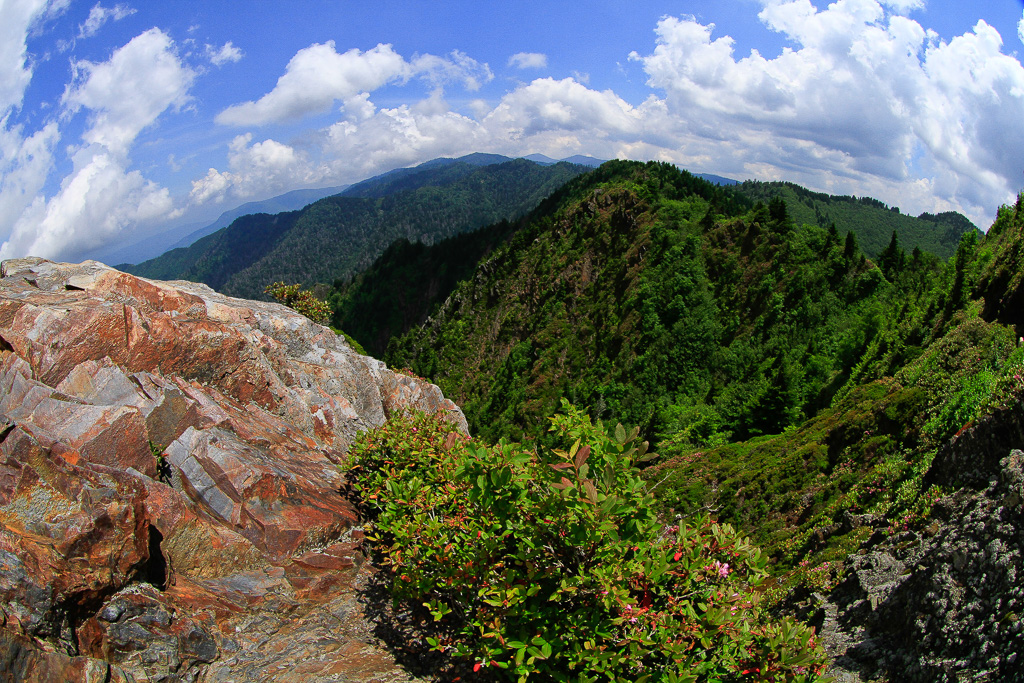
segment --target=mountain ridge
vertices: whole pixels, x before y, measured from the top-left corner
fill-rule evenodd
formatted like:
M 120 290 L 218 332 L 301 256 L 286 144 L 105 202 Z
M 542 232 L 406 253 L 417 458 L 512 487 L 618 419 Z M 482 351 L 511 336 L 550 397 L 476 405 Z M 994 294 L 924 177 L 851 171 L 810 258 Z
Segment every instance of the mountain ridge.
M 398 237 L 432 241 L 525 212 L 569 178 L 587 169 L 562 163 L 547 168 L 521 159 L 495 164 L 470 164 L 455 160 L 423 168 L 401 169 L 351 187 L 344 193 L 319 200 L 301 210 L 287 214 L 243 216 L 227 228 L 203 238 L 186 249 L 170 251 L 159 258 L 126 268 L 129 272 L 159 279 L 194 279 L 231 294 L 262 298 L 264 286 L 278 279 L 310 286 L 347 276 L 367 265 Z M 345 244 L 345 249 L 323 249 L 332 244 Z

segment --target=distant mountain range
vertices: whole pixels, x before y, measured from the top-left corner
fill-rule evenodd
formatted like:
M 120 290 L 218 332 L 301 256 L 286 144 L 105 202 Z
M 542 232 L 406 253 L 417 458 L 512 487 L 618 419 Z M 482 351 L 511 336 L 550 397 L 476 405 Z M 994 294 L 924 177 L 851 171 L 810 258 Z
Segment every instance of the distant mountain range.
M 228 226 L 236 219 L 249 214 L 274 214 L 298 210 L 320 199 L 344 192 L 350 184 L 331 187 L 293 190 L 267 199 L 247 202 L 224 212 L 210 224 L 192 223 L 175 227 L 128 244 L 111 245 L 86 253 L 82 257 L 110 264 L 132 265 L 153 259 L 170 250 L 187 247 L 202 238 Z M 437 158 L 414 167 L 397 169 L 360 182 L 358 186 L 374 185 L 380 193 L 386 179 L 393 180 L 437 166 L 443 166 L 456 160 L 451 158 Z M 552 165 L 562 162 L 588 167 L 597 167 L 605 161 L 590 156 L 576 155 L 559 160 L 553 159 L 542 154 L 533 154 L 521 157 L 542 165 Z M 483 166 L 511 161 L 513 157 L 484 153 L 472 153 L 457 160 L 470 165 Z M 694 174 L 714 183 L 725 185 L 736 184 L 738 181 L 711 174 Z
M 229 225 L 190 244 L 136 265 L 123 264 L 118 267 L 135 274 L 158 279 L 187 279 L 203 282 L 226 294 L 260 299 L 267 284 L 279 280 L 312 285 L 349 277 L 369 265 L 397 238 L 428 243 L 526 213 L 568 180 L 587 171 L 589 167 L 562 162 L 547 166 L 523 159 L 513 160 L 497 155 L 473 154 L 459 159 L 437 159 L 413 168 L 395 170 L 349 187 L 342 192 L 315 202 L 298 211 L 241 215 Z
M 199 239 L 230 225 L 233 221 L 244 215 L 260 213 L 274 214 L 299 209 L 319 199 L 336 194 L 346 189 L 348 185 L 333 187 L 295 190 L 263 200 L 248 202 L 222 213 L 216 220 L 209 224 L 193 223 L 176 227 L 127 245 L 114 245 L 86 254 L 85 257 L 107 263 L 137 264 L 156 257 L 171 249 L 187 247 Z
M 223 292 L 237 296 L 262 297 L 263 288 L 272 281 L 298 282 L 306 286 L 343 282 L 370 266 L 396 239 L 426 245 L 525 214 L 569 179 L 593 169 L 601 160 L 579 156 L 560 161 L 538 154 L 516 160 L 497 154 L 476 153 L 457 158 L 437 158 L 414 167 L 396 169 L 345 188 L 294 191 L 265 201 L 246 204 L 222 215 L 218 221 L 179 239 L 178 247 L 136 265 L 125 263 L 118 267 L 135 274 L 158 279 L 189 279 L 203 282 Z M 978 229 L 956 212 L 912 217 L 871 198 L 839 197 L 813 192 L 791 183 L 740 182 L 710 174 L 691 174 L 722 189 L 731 202 L 766 203 L 781 199 L 794 223 L 834 228 L 840 237 L 852 231 L 868 258 L 881 254 L 896 233 L 899 244 L 908 251 L 918 248 L 944 258 L 951 256 L 962 234 Z M 511 235 L 516 226 L 506 225 L 448 246 L 468 259 L 461 267 L 448 262 L 443 285 L 436 283 L 431 295 L 450 290 L 468 267 Z M 390 324 L 358 332 L 374 351 L 381 354 L 389 338 L 423 319 L 425 301 L 418 302 Z M 414 250 L 392 254 L 392 265 L 416 269 L 407 262 Z M 442 266 L 446 259 L 432 252 L 423 257 Z M 365 317 L 367 322 L 386 312 L 375 303 L 375 313 Z M 341 191 L 309 203 L 305 200 L 337 189 Z M 391 277 L 386 267 L 374 277 Z M 278 210 L 302 204 L 302 209 Z

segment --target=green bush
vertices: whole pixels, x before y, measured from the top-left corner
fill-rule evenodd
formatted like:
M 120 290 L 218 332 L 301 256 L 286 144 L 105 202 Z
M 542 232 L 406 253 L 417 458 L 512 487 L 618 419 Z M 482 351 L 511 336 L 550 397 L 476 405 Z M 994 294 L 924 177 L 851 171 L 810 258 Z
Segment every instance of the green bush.
M 427 639 L 434 648 L 473 660 L 475 671 L 487 667 L 506 680 L 597 681 L 660 681 L 819 680 L 825 656 L 809 628 L 788 620 L 772 624 L 757 607 L 755 588 L 765 575 L 765 557 L 729 526 L 701 519 L 689 526 L 663 526 L 634 464 L 645 455 L 646 444 L 634 445 L 638 430 L 627 433 L 620 424 L 610 432 L 563 400 L 563 413 L 551 418 L 551 433 L 565 447 L 543 452 L 503 441 L 491 447 L 457 435 L 443 419 L 421 415 L 395 420 L 361 437 L 351 452 L 351 477 L 375 521 L 371 536 L 383 566 L 391 572 L 394 598 L 425 606 L 448 635 Z
M 275 282 L 265 288 L 264 293 L 270 295 L 279 302 L 291 308 L 302 315 L 317 323 L 324 325 L 328 324 L 332 311 L 329 303 L 316 297 L 312 292 L 301 289 L 301 285 L 297 284 L 287 285 L 282 282 Z

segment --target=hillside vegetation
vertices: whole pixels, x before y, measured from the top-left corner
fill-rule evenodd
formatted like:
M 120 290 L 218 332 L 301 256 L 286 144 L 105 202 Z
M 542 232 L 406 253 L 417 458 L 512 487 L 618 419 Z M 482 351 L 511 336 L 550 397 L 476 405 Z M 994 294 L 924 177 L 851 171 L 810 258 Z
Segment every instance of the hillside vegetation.
M 126 268 L 130 273 L 156 279 L 184 279 L 203 282 L 228 295 L 262 299 L 264 286 L 278 280 L 308 286 L 346 278 L 369 265 L 397 238 L 428 243 L 525 213 L 569 179 L 588 169 L 564 163 L 544 166 L 520 159 L 485 166 L 473 158 L 468 161 L 448 160 L 390 174 L 351 187 L 341 194 L 324 198 L 299 211 L 272 215 L 258 214 L 239 217 L 231 225 L 184 248 L 171 251 L 155 259 Z
M 387 360 L 434 378 L 465 407 L 474 427 L 484 435 L 537 435 L 540 416 L 550 413 L 564 396 L 595 414 L 639 425 L 650 435 L 697 430 L 705 441 L 736 440 L 779 431 L 819 412 L 842 389 L 889 311 L 909 291 L 930 287 L 944 276 L 941 261 L 922 252 L 907 257 L 896 242 L 883 270 L 864 257 L 854 235 L 794 223 L 783 200 L 752 206 L 746 198 L 663 164 L 614 161 L 567 186 L 464 280 L 431 321 L 392 343 Z
M 369 268 L 352 279 L 336 279 L 330 296 L 334 310 L 333 324 L 352 333 L 374 354 L 383 356 L 389 339 L 402 335 L 434 313 L 453 291 L 457 283 L 471 274 L 477 262 L 531 222 L 526 218 L 514 224 L 504 223 L 430 245 L 402 240 L 394 244 Z M 918 248 L 943 257 L 951 255 L 965 232 L 978 232 L 961 214 L 923 215 L 917 218 L 903 215 L 870 198 L 834 197 L 809 191 L 788 183 L 748 182 L 722 189 L 721 196 L 731 196 L 734 204 L 750 209 L 758 200 L 768 204 L 777 195 L 786 202 L 786 210 L 796 225 L 808 224 L 835 231 L 840 238 L 853 231 L 858 245 L 873 259 L 889 248 L 893 232 L 897 233 L 897 246 L 909 253 Z M 536 216 L 555 210 L 554 197 L 536 210 Z
M 748 180 L 736 186 L 737 190 L 754 201 L 770 202 L 771 198 L 780 197 L 786 202 L 787 208 L 796 223 L 816 225 L 825 229 L 834 223 L 842 235 L 851 230 L 856 233 L 861 248 L 869 258 L 875 258 L 889 243 L 891 233 L 895 232 L 900 242 L 908 252 L 918 248 L 944 259 L 952 256 L 963 234 L 967 232 L 980 232 L 964 215 L 954 212 L 945 212 L 937 214 L 923 213 L 916 217 L 900 213 L 898 207 L 890 207 L 875 199 L 868 197 L 840 196 L 814 192 L 790 182 L 761 182 Z
M 776 573 L 795 569 L 789 579 L 826 582 L 837 578 L 840 560 L 877 527 L 893 530 L 924 523 L 941 489 L 925 486 L 924 475 L 937 448 L 963 427 L 986 412 L 1018 400 L 1024 385 L 1024 351 L 1019 350 L 1021 207 L 1004 207 L 987 237 L 966 229 L 948 262 L 917 248 L 908 254 L 894 233 L 873 260 L 863 254 L 856 235 L 796 222 L 781 198 L 758 204 L 660 163 L 613 162 L 568 184 L 490 251 L 427 321 L 389 344 L 387 361 L 433 379 L 464 408 L 473 431 L 484 438 L 545 439 L 546 418 L 565 397 L 594 417 L 638 425 L 663 458 L 645 472 L 660 510 L 668 516 L 709 513 L 742 529 L 770 552 Z

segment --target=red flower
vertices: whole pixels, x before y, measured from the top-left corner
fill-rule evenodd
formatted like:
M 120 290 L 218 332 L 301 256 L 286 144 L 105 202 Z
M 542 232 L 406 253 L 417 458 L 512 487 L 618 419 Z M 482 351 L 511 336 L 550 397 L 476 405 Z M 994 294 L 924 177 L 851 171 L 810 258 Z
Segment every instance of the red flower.
M 677 551 L 674 555 L 674 560 L 678 562 L 681 558 L 683 553 L 681 551 Z
M 474 664 L 473 670 L 474 672 L 478 672 L 481 668 L 482 667 L 481 663 L 478 662 Z

